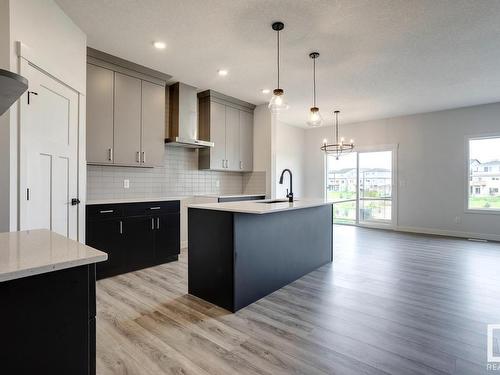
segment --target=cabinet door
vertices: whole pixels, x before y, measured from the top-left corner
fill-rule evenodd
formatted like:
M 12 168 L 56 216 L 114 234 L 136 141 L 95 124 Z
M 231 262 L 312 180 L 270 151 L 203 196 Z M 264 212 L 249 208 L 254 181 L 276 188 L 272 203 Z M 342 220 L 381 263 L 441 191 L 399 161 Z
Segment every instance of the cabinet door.
M 154 238 L 155 222 L 154 218 L 146 216 L 141 217 L 131 217 L 123 219 L 123 232 L 124 248 L 126 255 L 126 272 L 147 267 L 154 263 Z
M 155 259 L 157 263 L 162 263 L 169 260 L 173 256 L 180 254 L 180 213 L 175 213 L 158 216 L 156 219 L 155 244 Z
M 142 120 L 141 161 L 143 165 L 150 166 L 159 166 L 163 165 L 163 159 L 165 147 L 165 87 L 145 81 L 142 81 Z
M 214 143 L 214 147 L 210 151 L 210 169 L 225 169 L 226 151 L 226 106 L 215 102 L 210 102 L 210 140 Z
M 115 72 L 114 97 L 114 160 L 115 164 L 130 165 L 140 165 L 141 137 L 141 80 Z
M 108 277 L 122 273 L 124 263 L 126 260 L 126 255 L 123 242 L 123 237 L 121 233 L 122 226 L 119 219 L 108 219 L 110 220 L 88 221 L 87 223 L 86 234 L 86 244 L 92 247 L 107 253 L 108 257 L 107 261 L 96 263 L 96 275 L 98 279 Z
M 233 171 L 240 171 L 240 127 L 239 123 L 240 115 L 240 111 L 236 109 L 226 105 L 226 169 Z
M 253 114 L 245 111 L 240 111 L 240 139 L 239 143 L 240 147 L 240 169 L 244 171 L 253 171 Z
M 97 66 L 91 64 L 87 64 L 86 126 L 87 138 L 87 162 L 91 163 L 108 164 L 112 164 L 113 148 L 113 100 L 114 80 L 113 71 Z

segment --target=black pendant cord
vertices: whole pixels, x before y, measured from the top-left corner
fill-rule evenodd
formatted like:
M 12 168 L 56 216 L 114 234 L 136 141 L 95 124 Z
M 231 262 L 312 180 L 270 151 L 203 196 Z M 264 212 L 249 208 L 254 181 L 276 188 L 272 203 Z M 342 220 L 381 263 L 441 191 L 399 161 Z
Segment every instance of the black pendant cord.
M 315 64 L 316 58 L 313 58 L 313 107 L 316 107 L 316 69 Z
M 277 34 L 277 87 L 279 90 L 280 86 L 280 32 L 278 29 Z

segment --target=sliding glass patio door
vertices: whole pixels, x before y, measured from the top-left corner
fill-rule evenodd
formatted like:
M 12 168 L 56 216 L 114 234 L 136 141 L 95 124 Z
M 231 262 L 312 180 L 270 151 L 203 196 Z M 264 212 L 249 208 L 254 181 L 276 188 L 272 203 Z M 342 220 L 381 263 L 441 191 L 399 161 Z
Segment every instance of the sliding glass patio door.
M 362 152 L 358 153 L 358 167 L 359 181 L 358 198 L 359 202 L 358 207 L 358 223 L 363 224 L 392 224 L 392 151 L 377 151 L 375 152 Z
M 340 156 L 338 160 L 333 156 L 329 155 L 327 159 L 326 184 L 326 195 L 328 200 L 334 203 L 334 222 L 340 224 L 356 224 L 370 226 L 391 226 L 393 222 L 394 211 L 393 198 L 393 179 L 395 160 L 394 150 L 390 147 L 383 149 L 361 150 Z
M 357 153 L 353 152 L 342 156 L 337 161 L 334 156 L 329 155 L 327 161 L 327 174 L 326 178 L 327 184 L 326 188 L 328 201 L 334 202 L 334 223 L 356 224 L 357 220 L 357 199 L 358 195 L 357 172 Z

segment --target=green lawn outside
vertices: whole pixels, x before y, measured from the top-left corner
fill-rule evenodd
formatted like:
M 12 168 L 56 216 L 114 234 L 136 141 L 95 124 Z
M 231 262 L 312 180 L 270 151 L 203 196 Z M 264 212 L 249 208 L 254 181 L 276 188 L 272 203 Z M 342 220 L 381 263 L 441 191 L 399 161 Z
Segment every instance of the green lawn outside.
M 489 197 L 469 197 L 469 208 L 472 209 L 500 209 L 500 196 L 493 196 Z

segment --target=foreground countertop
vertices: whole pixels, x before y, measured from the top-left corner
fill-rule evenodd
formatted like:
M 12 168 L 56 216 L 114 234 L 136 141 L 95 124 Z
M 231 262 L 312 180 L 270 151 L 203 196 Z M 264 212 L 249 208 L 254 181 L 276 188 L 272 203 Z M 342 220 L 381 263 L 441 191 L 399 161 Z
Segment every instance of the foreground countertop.
M 213 210 L 239 213 L 258 214 L 264 214 L 315 207 L 326 205 L 331 205 L 332 203 L 322 199 L 299 199 L 291 203 L 287 201 L 275 203 L 264 203 L 268 201 L 266 200 L 217 203 L 192 204 L 187 207 L 191 208 Z
M 0 233 L 0 282 L 16 279 L 78 266 L 90 264 L 107 260 L 107 254 L 101 251 L 95 249 L 45 229 L 4 233 Z

